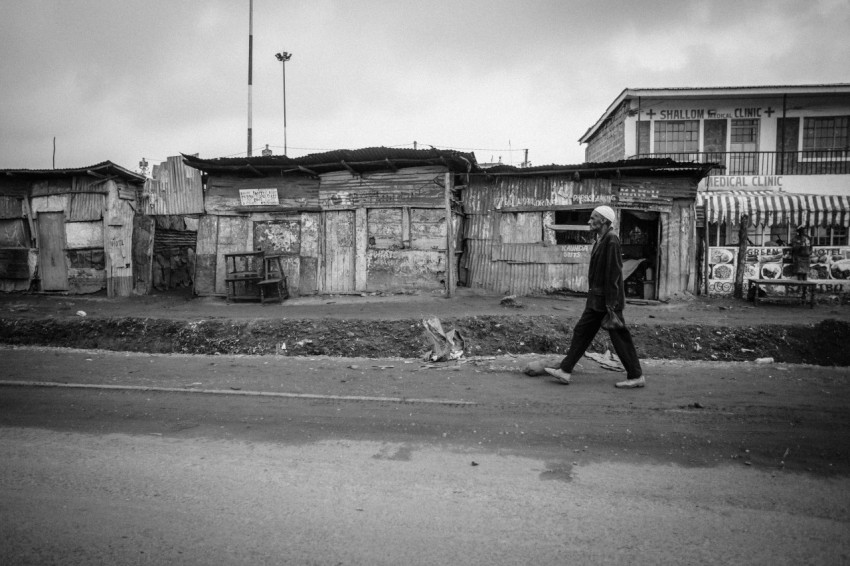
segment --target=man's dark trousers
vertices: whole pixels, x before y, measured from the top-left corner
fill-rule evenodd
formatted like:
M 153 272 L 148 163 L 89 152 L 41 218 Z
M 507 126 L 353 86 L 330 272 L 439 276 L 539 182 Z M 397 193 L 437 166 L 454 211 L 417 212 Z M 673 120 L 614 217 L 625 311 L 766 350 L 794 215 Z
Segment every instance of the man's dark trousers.
M 575 326 L 568 354 L 561 363 L 560 368 L 563 372 L 571 373 L 574 367 L 584 354 L 598 332 L 606 312 L 586 308 Z M 628 327 L 616 330 L 609 330 L 609 335 L 615 351 L 626 370 L 628 379 L 636 379 L 642 376 L 642 370 Z M 622 318 L 622 311 L 617 312 Z

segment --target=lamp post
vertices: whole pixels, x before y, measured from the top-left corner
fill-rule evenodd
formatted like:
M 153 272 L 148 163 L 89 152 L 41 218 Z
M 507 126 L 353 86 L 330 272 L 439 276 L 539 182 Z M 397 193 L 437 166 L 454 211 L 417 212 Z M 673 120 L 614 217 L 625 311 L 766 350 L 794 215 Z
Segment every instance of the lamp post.
M 286 129 L 287 125 L 286 114 L 286 102 L 285 87 L 286 83 L 285 78 L 285 63 L 290 60 L 293 54 L 283 51 L 275 55 L 278 61 L 282 62 L 283 76 L 283 103 L 284 125 L 284 155 L 288 154 Z

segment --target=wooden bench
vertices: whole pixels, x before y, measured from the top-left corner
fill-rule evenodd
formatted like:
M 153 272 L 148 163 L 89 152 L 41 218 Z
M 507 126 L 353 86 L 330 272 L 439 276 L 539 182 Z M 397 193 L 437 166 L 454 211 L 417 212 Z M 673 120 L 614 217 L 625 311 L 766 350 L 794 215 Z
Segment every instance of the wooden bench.
M 817 283 L 812 281 L 791 280 L 783 279 L 749 279 L 748 292 L 748 296 L 753 296 L 754 305 L 758 305 L 759 301 L 759 294 L 763 286 L 775 286 L 784 287 L 786 291 L 785 295 L 770 295 L 770 299 L 778 299 L 787 300 L 789 299 L 798 300 L 804 305 L 807 299 L 806 292 L 808 289 L 808 301 L 810 308 L 814 307 L 817 288 Z M 797 295 L 792 293 L 799 286 L 801 294 Z

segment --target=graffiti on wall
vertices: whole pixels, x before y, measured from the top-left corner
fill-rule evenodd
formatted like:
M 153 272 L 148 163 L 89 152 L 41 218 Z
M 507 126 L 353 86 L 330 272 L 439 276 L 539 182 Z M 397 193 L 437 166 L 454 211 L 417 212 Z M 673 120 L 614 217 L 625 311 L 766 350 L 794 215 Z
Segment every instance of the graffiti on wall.
M 839 247 L 814 247 L 808 276 L 808 280 L 817 282 L 819 293 L 850 294 L 850 246 Z M 752 247 L 747 249 L 747 255 L 743 266 L 745 288 L 747 279 L 796 279 L 792 267 L 791 249 L 786 247 Z M 728 295 L 733 293 L 738 265 L 737 257 L 738 247 L 709 247 L 708 295 Z

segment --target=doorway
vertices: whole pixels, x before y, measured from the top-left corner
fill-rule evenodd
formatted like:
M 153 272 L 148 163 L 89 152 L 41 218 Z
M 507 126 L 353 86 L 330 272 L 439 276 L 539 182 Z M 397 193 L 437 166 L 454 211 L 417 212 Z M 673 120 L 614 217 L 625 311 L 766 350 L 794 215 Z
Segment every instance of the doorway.
M 620 221 L 620 235 L 623 258 L 623 271 L 626 297 L 653 300 L 657 297 L 658 281 L 660 219 L 657 211 L 630 210 L 622 210 Z
M 326 211 L 325 216 L 325 278 L 324 293 L 342 293 L 354 291 L 355 285 L 354 271 L 355 265 L 355 211 Z
M 65 212 L 43 212 L 38 214 L 39 270 L 41 291 L 68 291 L 68 270 L 65 249 L 66 245 L 65 222 Z

